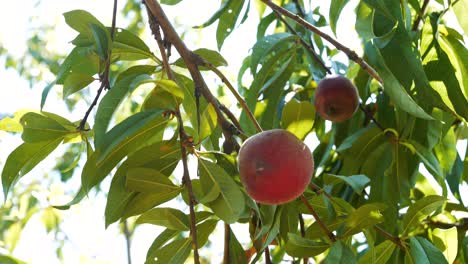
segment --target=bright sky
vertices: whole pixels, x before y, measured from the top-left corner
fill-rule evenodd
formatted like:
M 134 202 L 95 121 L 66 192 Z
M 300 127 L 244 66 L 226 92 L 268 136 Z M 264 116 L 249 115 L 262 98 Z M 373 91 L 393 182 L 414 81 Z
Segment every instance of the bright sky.
M 110 25 L 111 17 L 112 0 L 98 1 L 86 0 L 76 1 L 48 0 L 35 7 L 33 1 L 4 1 L 0 10 L 0 45 L 6 48 L 10 53 L 20 56 L 26 51 L 26 40 L 32 29 L 44 25 L 56 25 L 55 30 L 49 34 L 46 49 L 64 51 L 69 51 L 73 47 L 69 43 L 77 34 L 65 24 L 61 13 L 76 9 L 88 10 L 105 24 Z M 126 263 L 125 240 L 119 234 L 118 226 L 114 224 L 104 231 L 103 219 L 105 200 L 102 195 L 97 199 L 87 200 L 67 211 L 61 212 L 64 217 L 62 228 L 70 241 L 64 247 L 65 263 L 110 263 L 114 264 Z M 0 101 L 0 113 L 12 113 L 20 109 L 39 109 L 41 92 L 46 83 L 37 83 L 30 89 L 28 83 L 17 75 L 16 71 L 0 69 L 0 79 L 2 83 Z M 31 263 L 45 263 L 50 264 L 59 263 L 54 252 L 55 245 L 53 234 L 46 234 L 37 214 L 25 228 L 18 246 L 14 253 L 16 257 Z M 221 52 L 230 65 L 224 70 L 229 78 L 235 79 L 242 60 L 248 53 L 255 41 L 256 27 L 258 21 L 255 14 L 227 39 Z M 183 25 L 186 29 L 204 22 L 217 10 L 219 1 L 210 0 L 196 1 L 185 1 L 174 7 L 165 7 L 169 17 L 176 19 L 178 25 Z M 358 1 L 354 0 L 343 9 L 343 14 L 349 14 L 339 21 L 337 35 L 340 40 L 359 53 L 361 49 L 357 36 L 354 30 L 354 6 Z M 147 249 L 161 228 L 149 225 L 137 227 L 132 246 L 132 256 L 134 263 L 143 263 Z M 87 105 L 82 103 L 70 114 L 61 103 L 53 103 L 60 100 L 53 89 L 49 96 L 45 110 L 62 114 L 71 120 L 81 119 Z M 191 37 L 195 40 L 189 47 L 193 49 L 203 47 L 216 50 L 215 26 L 211 26 L 199 35 L 194 33 L 185 35 L 187 39 Z M 21 143 L 21 138 L 0 131 L 0 169 L 9 153 Z M 41 176 L 49 172 L 60 151 L 56 151 L 54 156 L 50 157 L 25 177 L 24 181 L 40 180 Z M 212 250 L 204 249 L 201 254 L 205 256 L 211 256 L 212 263 L 220 263 L 222 258 L 222 242 L 214 241 Z M 66 186 L 55 184 L 52 191 L 60 193 L 66 190 L 76 190 L 79 185 L 79 175 L 75 176 Z M 328 13 L 329 1 L 312 1 L 322 3 L 324 15 Z M 236 234 L 247 233 L 246 226 L 236 226 Z M 109 180 L 103 182 L 103 190 L 108 190 Z M 152 39 L 146 34 L 148 44 L 154 48 Z M 36 193 L 41 200 L 45 200 L 45 193 Z M 33 23 L 28 22 L 31 16 L 38 16 Z M 222 229 L 218 227 L 217 237 L 222 237 Z M 126 24 L 118 19 L 116 24 L 122 27 Z M 52 81 L 55 76 L 48 76 L 46 81 Z M 241 238 L 245 243 L 249 238 Z M 467 147 L 460 146 L 463 151 Z M 312 138 L 309 143 L 314 144 Z M 254 7 L 251 12 L 256 12 Z M 45 201 L 44 207 L 48 205 Z

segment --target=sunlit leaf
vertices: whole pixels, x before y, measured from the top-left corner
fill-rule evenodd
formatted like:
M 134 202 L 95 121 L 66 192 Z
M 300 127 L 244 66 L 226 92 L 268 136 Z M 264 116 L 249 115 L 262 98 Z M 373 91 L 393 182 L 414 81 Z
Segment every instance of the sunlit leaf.
M 139 217 L 136 222 L 138 224 L 144 224 L 144 223 L 162 226 L 171 229 L 183 231 L 189 230 L 189 218 L 182 212 L 176 209 L 172 208 L 155 208 L 146 212 Z
M 458 232 L 456 226 L 448 229 L 441 229 L 437 228 L 433 230 L 432 235 L 432 240 L 434 244 L 437 248 L 441 250 L 447 260 L 448 263 L 453 263 L 457 257 L 458 251 Z
M 282 127 L 291 132 L 295 135 L 300 139 L 304 139 L 307 134 L 312 128 L 314 123 L 315 115 L 315 108 L 311 102 L 305 101 L 300 102 L 295 100 L 292 100 L 284 106 L 282 115 L 281 120 Z
M 376 246 L 371 248 L 359 259 L 358 264 L 374 264 L 387 263 L 396 247 L 396 245 L 391 241 L 387 240 Z
M 408 210 L 403 219 L 402 225 L 403 229 L 403 234 L 408 234 L 411 229 L 420 224 L 420 221 L 431 214 L 445 203 L 446 199 L 444 197 L 432 195 L 425 197 L 411 205 Z

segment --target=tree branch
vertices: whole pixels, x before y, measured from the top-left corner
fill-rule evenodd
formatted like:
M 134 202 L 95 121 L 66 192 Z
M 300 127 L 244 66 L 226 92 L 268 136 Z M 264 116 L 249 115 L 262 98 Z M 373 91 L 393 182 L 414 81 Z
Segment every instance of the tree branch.
M 417 16 L 414 22 L 412 27 L 412 31 L 417 31 L 419 27 L 420 21 L 421 23 L 422 18 L 424 15 L 429 2 L 429 0 L 424 0 L 424 1 L 421 7 L 420 11 Z
M 374 225 L 374 229 L 377 231 L 386 238 L 391 241 L 399 247 L 400 247 L 401 250 L 406 251 L 406 249 L 402 243 L 402 242 L 399 237 L 393 235 L 389 233 L 385 230 L 376 225 Z
M 333 45 L 339 50 L 345 53 L 348 57 L 350 59 L 356 62 L 360 67 L 368 72 L 368 74 L 378 81 L 378 82 L 383 83 L 383 81 L 376 71 L 361 58 L 353 51 L 328 35 L 321 31 L 317 28 L 302 18 L 298 15 L 290 12 L 282 7 L 277 5 L 270 0 L 260 0 L 272 9 L 279 13 L 292 19 L 314 33 L 318 35 L 322 38 L 326 40 Z
M 174 113 L 177 119 L 178 123 L 178 129 L 179 133 L 181 154 L 183 166 L 183 172 L 182 183 L 186 186 L 188 194 L 189 199 L 190 221 L 190 230 L 192 241 L 193 248 L 194 252 L 194 264 L 200 264 L 198 249 L 196 222 L 195 211 L 194 209 L 195 201 L 191 181 L 188 168 L 187 156 L 187 152 L 186 148 L 187 144 L 192 144 L 184 129 L 183 122 L 178 105 Z M 150 27 L 158 45 L 160 52 L 165 71 L 169 79 L 175 82 L 175 80 L 169 65 L 168 58 L 164 45 L 159 27 L 158 21 L 148 12 L 150 23 Z M 147 11 L 149 10 L 147 7 Z
M 311 213 L 314 217 L 318 224 L 324 232 L 329 238 L 332 242 L 334 242 L 336 241 L 336 237 L 335 236 L 328 228 L 323 222 L 318 215 L 309 202 L 304 196 L 305 195 L 301 195 L 300 198 L 301 200 Z
M 213 105 L 216 113 L 218 121 L 223 131 L 226 141 L 230 141 L 234 144 L 235 140 L 231 137 L 235 134 L 238 134 L 237 128 L 226 119 L 219 107 L 220 103 L 207 87 L 205 82 L 198 67 L 202 63 L 197 55 L 188 49 L 177 33 L 168 19 L 159 3 L 154 0 L 145 0 L 144 2 L 148 8 L 151 14 L 157 21 L 164 33 L 165 39 L 174 46 L 186 64 L 194 82 L 196 91 L 200 91 L 207 101 Z
M 105 69 L 103 73 L 100 77 L 101 84 L 93 101 L 86 112 L 77 129 L 80 130 L 85 130 L 85 126 L 88 118 L 94 106 L 96 106 L 103 89 L 110 89 L 109 75 L 110 69 L 110 64 L 112 49 L 109 49 L 106 62 L 105 63 Z M 115 41 L 114 40 L 115 34 L 116 21 L 117 5 L 117 0 L 114 0 L 113 11 L 111 31 L 110 33 L 111 37 L 111 42 Z

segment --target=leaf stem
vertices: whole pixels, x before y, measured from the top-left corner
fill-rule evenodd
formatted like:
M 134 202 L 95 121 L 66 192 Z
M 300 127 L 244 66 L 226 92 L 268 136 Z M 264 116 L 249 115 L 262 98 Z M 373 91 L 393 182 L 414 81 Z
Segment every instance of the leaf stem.
M 229 264 L 230 254 L 229 244 L 230 240 L 230 228 L 229 224 L 225 223 L 224 226 L 224 250 L 223 263 L 225 264 Z
M 353 51 L 336 40 L 327 34 L 321 31 L 316 27 L 311 24 L 296 14 L 294 14 L 280 6 L 277 5 L 270 0 L 260 0 L 272 9 L 279 13 L 292 19 L 307 29 L 320 36 L 321 38 L 326 40 L 334 46 L 339 50 L 345 53 L 348 57 L 350 59 L 356 62 L 360 67 L 368 72 L 368 74 L 378 81 L 378 82 L 383 83 L 383 81 L 376 71 L 361 58 Z
M 414 22 L 412 27 L 412 31 L 417 31 L 419 27 L 420 21 L 421 23 L 422 18 L 424 15 L 429 2 L 429 0 L 424 0 L 423 4 L 422 5 L 419 13 L 418 13 L 416 18 Z
M 300 232 L 302 237 L 305 237 L 305 225 L 304 220 L 302 216 L 303 215 L 299 213 L 298 216 L 300 227 Z M 307 264 L 308 262 L 308 258 L 304 257 L 303 260 L 303 264 Z
M 301 195 L 300 198 L 301 200 L 311 213 L 317 222 L 318 224 L 324 232 L 329 238 L 332 242 L 335 242 L 336 241 L 336 237 L 335 236 L 327 227 L 323 222 L 307 199 L 303 196 L 305 195 Z
M 406 251 L 406 249 L 402 243 L 402 242 L 399 237 L 395 236 L 394 236 L 383 229 L 377 225 L 374 225 L 374 229 L 380 233 L 380 234 L 386 238 L 391 241 L 399 247 L 404 251 Z

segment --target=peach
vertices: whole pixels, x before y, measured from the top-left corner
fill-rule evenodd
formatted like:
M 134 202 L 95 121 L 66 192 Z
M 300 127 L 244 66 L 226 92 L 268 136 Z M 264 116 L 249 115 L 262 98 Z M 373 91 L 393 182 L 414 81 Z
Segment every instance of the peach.
M 309 184 L 314 171 L 314 164 L 312 154 L 308 147 L 293 134 L 285 130 L 279 129 L 274 129 L 259 133 L 247 139 L 240 149 L 238 157 L 238 164 L 241 181 L 245 188 L 248 195 L 257 202 L 264 204 L 281 204 L 289 202 L 300 196 L 305 190 Z
M 315 95 L 315 99 L 314 103 L 317 111 L 322 118 L 328 120 L 335 122 L 341 122 L 351 118 L 357 110 L 359 102 L 359 96 L 356 88 L 350 80 L 342 76 L 336 76 L 323 79 L 319 83 Z

